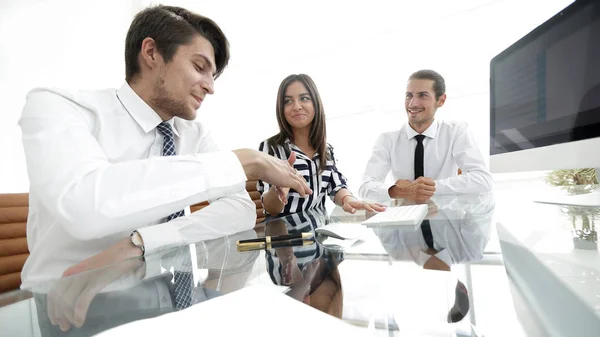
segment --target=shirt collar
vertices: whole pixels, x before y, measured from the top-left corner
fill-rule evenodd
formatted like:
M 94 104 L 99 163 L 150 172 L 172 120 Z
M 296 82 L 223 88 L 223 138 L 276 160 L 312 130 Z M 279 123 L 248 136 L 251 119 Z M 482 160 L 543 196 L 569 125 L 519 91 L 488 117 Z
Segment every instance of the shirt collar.
M 162 121 L 158 114 L 140 97 L 139 97 L 126 81 L 117 92 L 117 95 L 120 101 L 128 112 L 142 129 L 146 133 L 147 133 L 155 129 Z M 167 121 L 173 129 L 175 135 L 179 138 L 179 134 L 177 130 L 176 123 L 174 122 L 175 118 L 172 118 Z
M 434 119 L 433 123 L 421 134 L 429 138 L 434 138 L 436 137 L 439 125 L 438 126 L 438 121 Z M 407 139 L 411 139 L 415 137 L 417 135 L 419 135 L 407 122 L 406 127 L 406 131 Z
M 295 149 L 299 154 L 304 156 L 309 159 L 311 159 L 302 152 L 299 147 L 298 147 L 288 138 L 285 139 L 284 143 L 289 146 L 290 150 Z M 313 159 L 319 156 L 319 152 L 315 152 L 312 159 Z
M 301 152 L 296 146 L 294 143 L 293 144 L 289 138 L 286 138 L 284 142 L 284 143 L 288 148 L 290 151 L 297 148 L 298 152 Z

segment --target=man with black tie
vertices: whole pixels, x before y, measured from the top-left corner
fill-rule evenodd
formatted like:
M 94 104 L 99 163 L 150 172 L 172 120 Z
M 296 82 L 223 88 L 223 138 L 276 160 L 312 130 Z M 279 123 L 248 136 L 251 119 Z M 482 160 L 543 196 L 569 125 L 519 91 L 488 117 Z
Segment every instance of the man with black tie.
M 443 106 L 446 100 L 445 82 L 442 76 L 433 70 L 420 70 L 410 75 L 405 95 L 405 106 L 409 121 L 399 130 L 382 134 L 374 145 L 372 155 L 367 165 L 359 192 L 361 198 L 371 200 L 382 201 L 392 198 L 402 198 L 419 202 L 425 202 L 435 194 L 474 193 L 486 192 L 492 190 L 492 179 L 476 143 L 466 124 L 462 122 L 446 121 L 434 119 L 437 109 Z M 391 169 L 395 182 L 387 185 L 385 179 Z M 462 175 L 456 174 L 460 168 Z

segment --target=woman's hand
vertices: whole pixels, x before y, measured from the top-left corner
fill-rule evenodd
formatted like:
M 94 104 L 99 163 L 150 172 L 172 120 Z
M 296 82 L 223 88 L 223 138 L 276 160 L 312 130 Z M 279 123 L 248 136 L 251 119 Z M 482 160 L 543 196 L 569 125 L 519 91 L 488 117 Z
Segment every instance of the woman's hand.
M 281 201 L 283 205 L 286 205 L 287 203 L 287 199 L 290 189 L 290 188 L 285 187 L 273 186 L 278 196 L 279 200 L 280 201 Z
M 349 196 L 344 199 L 344 202 L 342 208 L 347 212 L 353 214 L 358 210 L 365 210 L 368 212 L 382 212 L 386 210 L 386 206 L 382 204 L 378 203 L 370 203 L 356 198 L 352 196 Z

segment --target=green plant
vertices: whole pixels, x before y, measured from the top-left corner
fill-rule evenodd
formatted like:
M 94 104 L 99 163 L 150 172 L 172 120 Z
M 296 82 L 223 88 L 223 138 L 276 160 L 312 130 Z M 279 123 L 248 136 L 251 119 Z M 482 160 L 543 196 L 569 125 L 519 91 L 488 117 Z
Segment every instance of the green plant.
M 597 187 L 598 181 L 595 170 L 591 168 L 585 168 L 583 169 L 557 170 L 549 172 L 546 176 L 545 182 L 553 186 L 561 186 L 566 190 L 568 194 L 583 194 L 592 192 Z
M 570 218 L 573 227 L 572 231 L 575 236 L 582 240 L 597 242 L 597 232 L 595 226 L 595 219 L 597 219 L 600 214 L 600 208 L 592 207 L 565 206 L 561 208 L 561 212 Z M 578 226 L 578 219 L 581 219 L 581 225 Z
M 595 169 L 587 168 L 582 169 L 558 170 L 552 171 L 547 174 L 545 179 L 547 183 L 553 186 L 562 186 L 570 195 L 577 194 L 583 194 L 592 192 L 598 185 L 598 179 Z M 572 231 L 575 236 L 581 240 L 597 242 L 597 232 L 595 226 L 595 221 L 600 215 L 600 209 L 593 207 L 565 206 L 561 208 L 561 212 L 570 218 L 573 227 Z M 578 219 L 581 219 L 580 226 Z

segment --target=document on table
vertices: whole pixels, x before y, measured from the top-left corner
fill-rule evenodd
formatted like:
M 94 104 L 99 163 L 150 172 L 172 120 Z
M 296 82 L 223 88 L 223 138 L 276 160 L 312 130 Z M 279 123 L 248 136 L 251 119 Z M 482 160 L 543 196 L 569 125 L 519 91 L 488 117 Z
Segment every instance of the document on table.
M 350 336 L 366 336 L 370 333 L 364 328 L 354 326 L 328 314 L 324 313 L 290 297 L 273 288 L 262 285 L 255 285 L 204 302 L 183 310 L 148 319 L 141 320 L 122 325 L 106 331 L 98 335 L 103 337 L 120 336 L 134 336 L 175 335 L 179 332 L 188 334 L 192 332 L 199 335 L 222 335 L 257 336 L 285 334 L 287 336 L 329 336 L 333 335 Z

